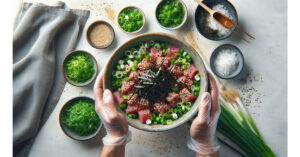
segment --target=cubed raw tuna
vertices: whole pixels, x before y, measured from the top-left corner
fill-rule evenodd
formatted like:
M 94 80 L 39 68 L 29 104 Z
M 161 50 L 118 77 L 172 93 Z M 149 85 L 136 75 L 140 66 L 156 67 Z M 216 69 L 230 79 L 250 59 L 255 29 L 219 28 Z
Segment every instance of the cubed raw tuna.
M 128 98 L 127 102 L 128 106 L 138 106 L 139 100 L 138 96 L 135 92 L 135 94 L 130 93 L 132 94 L 130 94 L 126 97 Z
M 140 100 L 138 111 L 148 109 L 150 109 L 149 102 L 148 100 L 142 99 L 141 98 L 141 102 Z
M 139 118 L 140 122 L 144 124 L 144 122 L 145 124 L 147 120 L 151 118 L 151 114 L 150 109 L 146 109 L 138 111 Z
M 170 57 L 175 56 L 175 55 L 179 50 L 180 49 L 172 45 L 168 45 L 167 52 L 167 56 Z
M 184 70 L 184 75 L 190 79 L 191 79 L 199 72 L 197 68 L 192 64 L 188 67 L 188 68 Z
M 139 73 L 136 71 L 131 71 L 129 77 L 130 80 L 138 80 L 137 76 L 139 76 Z
M 176 65 L 175 66 L 171 66 L 170 66 L 169 70 L 171 70 L 172 67 L 173 67 L 172 74 L 176 76 L 179 76 L 183 74 L 183 69 L 180 67 Z
M 181 101 L 180 100 L 179 94 L 178 94 L 174 92 L 172 92 L 168 93 L 168 96 L 166 97 L 166 101 L 169 102 L 169 103 L 172 108 L 176 107 L 177 102 Z
M 149 60 L 143 59 L 138 65 L 139 70 L 140 70 L 144 71 L 149 69 L 153 67 L 153 62 L 152 64 Z
M 150 49 L 150 52 L 156 54 L 158 57 L 162 57 L 163 56 L 162 51 L 161 49 L 158 50 L 153 47 Z
M 114 99 L 117 103 L 118 104 L 120 105 L 125 103 L 123 97 L 121 93 L 117 91 L 116 90 L 113 94 Z
M 126 110 L 126 114 L 137 114 L 138 112 L 138 106 L 127 106 Z
M 123 94 L 125 94 L 133 90 L 131 89 L 133 88 L 135 84 L 134 81 L 130 81 L 128 82 L 124 80 L 122 81 L 122 85 L 121 89 Z
M 153 48 L 151 48 L 151 53 L 149 54 L 150 58 L 150 62 L 155 63 L 155 62 L 158 57 L 162 57 L 163 56 L 162 51 L 163 50 L 157 50 Z
M 156 61 L 156 68 L 159 68 L 161 65 L 162 69 L 167 68 L 170 64 L 169 58 L 167 57 L 158 57 Z
M 191 86 L 193 85 L 193 80 L 189 79 L 187 79 L 185 83 L 186 85 L 190 87 Z
M 150 53 L 151 52 L 151 48 L 146 48 L 146 51 Z
M 155 63 L 155 62 L 157 58 L 157 57 L 154 53 L 150 53 L 149 56 L 149 61 L 153 63 Z
M 164 102 L 157 102 L 155 103 L 154 104 L 154 108 L 153 109 L 157 111 L 162 114 L 163 114 L 169 111 L 171 107 L 167 104 Z
M 144 72 L 143 71 L 139 71 L 139 75 L 142 76 Z
M 195 97 L 187 88 L 182 88 L 184 89 L 180 90 L 179 95 L 179 97 L 185 101 L 186 102 L 190 102 L 196 99 L 196 95 Z
M 184 84 L 186 83 L 187 79 L 187 77 L 185 76 L 181 76 L 178 78 L 178 82 L 179 81 Z

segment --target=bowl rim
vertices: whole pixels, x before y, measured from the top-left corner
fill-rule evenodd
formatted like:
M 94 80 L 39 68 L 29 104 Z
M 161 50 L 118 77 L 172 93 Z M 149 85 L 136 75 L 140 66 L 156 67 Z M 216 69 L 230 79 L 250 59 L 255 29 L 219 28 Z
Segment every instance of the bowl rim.
M 211 54 L 210 59 L 210 67 L 212 72 L 218 77 L 222 79 L 226 79 L 227 80 L 232 79 L 238 76 L 243 71 L 244 65 L 245 64 L 244 61 L 244 57 L 241 50 L 236 46 L 232 44 L 223 44 L 219 46 L 214 49 Z M 242 64 L 241 67 L 242 67 L 239 72 L 234 75 L 233 75 L 229 77 L 225 77 L 218 74 L 219 73 L 214 70 L 216 69 L 211 67 L 214 67 L 212 61 L 214 60 L 212 60 L 213 58 L 212 57 L 215 53 L 220 52 L 216 50 L 222 47 L 225 47 L 223 46 L 228 46 L 232 47 L 238 51 L 236 51 L 240 56 L 241 54 L 241 60 Z
M 123 47 L 129 43 L 137 39 L 147 36 L 164 36 L 181 43 L 183 44 L 191 50 L 193 51 L 199 56 L 201 63 L 203 66 L 206 79 L 204 90 L 204 92 L 208 90 L 208 73 L 207 69 L 199 52 L 191 46 L 191 45 L 184 41 L 182 41 L 178 39 L 174 36 L 170 34 L 161 32 L 153 32 L 151 33 L 144 33 L 134 37 L 128 40 L 118 47 L 113 53 L 109 59 L 106 65 L 103 70 L 104 70 L 103 79 L 103 90 L 108 89 L 106 86 L 106 80 L 107 70 L 109 67 L 112 60 L 117 54 L 118 51 Z M 141 127 L 138 127 L 133 125 L 128 121 L 128 123 L 130 126 L 135 128 L 141 130 L 149 132 L 161 132 L 166 131 L 177 128 L 178 127 L 185 123 L 195 116 L 197 113 L 197 111 L 193 111 L 195 112 L 191 114 L 191 116 L 182 121 L 173 127 L 171 128 L 159 128 L 154 130 Z M 121 112 L 126 118 L 128 120 L 128 118 L 124 112 Z M 199 94 L 198 98 L 200 96 Z
M 112 45 L 113 42 L 115 38 L 115 32 L 111 24 L 106 21 L 102 20 L 97 20 L 93 22 L 88 26 L 88 27 L 85 34 L 86 38 L 87 42 L 88 40 L 89 45 L 97 49 L 104 49 Z M 110 42 L 106 45 L 102 46 L 97 46 L 91 41 L 89 33 L 90 33 L 92 27 L 96 25 L 97 24 L 102 24 L 100 23 L 104 24 L 109 27 L 109 29 L 112 35 Z
M 121 9 L 120 10 L 117 15 L 116 21 L 119 28 L 124 32 L 128 34 L 137 34 L 137 33 L 141 32 L 145 25 L 146 21 L 146 17 L 144 13 L 141 8 L 138 7 L 133 5 L 128 5 L 130 6 L 126 6 Z M 143 20 L 143 24 L 139 29 L 132 32 L 128 32 L 126 31 L 120 26 L 119 21 L 118 19 L 120 14 L 123 10 L 128 9 L 126 8 L 131 8 L 138 9 L 141 14 L 142 14 Z
M 160 27 L 161 27 L 167 30 L 175 30 L 180 28 L 186 23 L 188 14 L 188 10 L 185 3 L 181 0 L 161 0 L 156 6 L 154 14 L 156 20 Z M 163 2 L 165 1 L 179 1 L 183 6 L 185 13 L 183 20 L 178 26 L 174 27 L 166 27 L 161 24 L 157 18 L 157 10 L 159 5 Z
M 207 39 L 214 41 L 221 41 L 226 39 L 230 37 L 231 35 L 232 37 L 233 31 L 231 31 L 231 32 L 228 36 L 224 38 L 216 39 L 209 38 L 202 34 L 199 27 L 198 28 L 199 24 L 197 23 L 196 16 L 197 12 L 198 14 L 197 10 L 200 8 L 203 8 L 199 5 L 198 5 L 195 10 L 194 19 L 195 25 L 197 30 L 201 35 Z M 238 17 L 238 13 L 236 9 L 232 3 L 230 1 L 226 0 L 226 1 L 233 9 L 235 13 L 237 22 L 235 23 L 238 25 L 239 18 Z M 204 3 L 205 1 L 206 0 L 201 1 Z M 234 31 L 236 28 L 235 26 Z
M 72 136 L 67 133 L 64 129 L 62 125 L 61 120 L 62 112 L 63 110 L 70 101 L 81 98 L 86 99 L 92 100 L 94 103 L 95 106 L 95 100 L 93 98 L 86 96 L 76 96 L 72 98 L 68 100 L 67 100 L 61 108 L 59 113 L 58 122 L 59 120 L 59 125 L 64 134 L 70 138 L 74 140 L 81 141 L 86 141 L 91 139 L 97 136 L 99 133 L 103 125 L 101 120 L 99 116 L 100 124 L 98 128 L 94 134 L 96 135 L 92 136 L 88 137 L 90 138 L 83 139 L 79 139 Z
M 90 85 L 95 79 L 97 75 L 98 71 L 98 64 L 94 56 L 90 53 L 84 50 L 74 50 L 70 52 L 65 56 L 63 61 L 61 67 L 62 70 L 61 70 L 65 80 L 70 84 L 77 87 L 82 87 Z M 74 83 L 68 79 L 66 75 L 65 74 L 64 69 L 64 65 L 66 61 L 66 59 L 75 53 L 79 53 L 80 52 L 85 53 L 89 55 L 91 57 L 95 64 L 95 72 L 92 78 L 86 82 L 82 84 L 78 84 Z

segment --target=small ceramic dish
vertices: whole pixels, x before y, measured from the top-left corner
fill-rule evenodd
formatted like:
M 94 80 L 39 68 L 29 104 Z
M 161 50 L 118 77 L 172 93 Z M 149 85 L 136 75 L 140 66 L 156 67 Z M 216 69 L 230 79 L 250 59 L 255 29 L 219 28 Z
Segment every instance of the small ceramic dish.
M 66 135 L 71 138 L 75 140 L 83 141 L 88 140 L 94 137 L 98 134 L 102 127 L 102 123 L 100 118 L 99 117 L 100 123 L 100 124 L 98 128 L 95 132 L 90 135 L 84 136 L 80 136 L 76 134 L 70 129 L 62 123 L 62 118 L 65 114 L 68 108 L 69 109 L 74 103 L 75 102 L 79 100 L 83 100 L 81 99 L 92 101 L 95 106 L 95 101 L 91 98 L 83 96 L 80 97 L 76 97 L 66 102 L 63 106 L 60 111 L 59 118 L 59 123 L 61 128 L 65 135 Z
M 209 13 L 205 10 L 199 5 L 198 6 L 196 9 L 194 18 L 197 30 L 198 30 L 200 34 L 204 36 L 206 38 L 211 40 L 218 41 L 223 40 L 229 37 L 232 33 L 232 31 L 228 30 L 228 31 L 225 35 L 221 36 L 218 35 L 218 32 L 207 27 L 207 22 L 206 17 L 208 14 Z M 210 8 L 211 8 L 214 6 L 219 4 L 224 6 L 233 19 L 232 21 L 236 23 L 237 25 L 238 21 L 238 17 L 237 12 L 235 8 L 229 1 L 225 0 L 203 0 L 205 1 L 201 1 Z
M 165 1 L 167 0 L 165 0 L 161 0 L 157 5 L 155 11 L 155 18 L 157 22 L 159 25 L 160 26 L 163 28 L 167 30 L 175 30 L 180 28 L 184 25 L 187 20 L 188 11 L 186 6 L 184 2 L 181 0 L 168 0 L 169 1 L 179 1 L 182 5 L 185 12 L 184 18 L 183 19 L 181 23 L 182 24 L 177 25 L 179 26 L 173 27 L 166 27 L 162 25 L 159 21 L 157 17 L 158 8 L 161 3 Z
M 97 49 L 103 49 L 109 47 L 113 42 L 115 38 L 115 33 L 113 28 L 108 22 L 101 20 L 97 21 L 96 21 L 90 24 L 86 32 L 86 38 L 89 44 L 93 47 Z M 111 39 L 104 45 L 99 45 L 101 46 L 94 44 L 96 43 L 92 42 L 91 38 L 91 34 L 92 30 L 96 27 L 94 26 L 100 25 L 103 24 L 110 30 Z M 102 34 L 99 35 L 103 36 Z
M 138 33 L 144 28 L 145 24 L 146 21 L 144 12 L 139 8 L 135 6 L 127 6 L 125 7 L 119 11 L 117 18 L 117 20 L 116 18 L 119 28 L 124 32 L 130 34 L 134 34 Z M 119 19 L 120 13 L 124 10 L 126 9 L 137 9 L 142 15 L 143 21 L 143 25 L 137 30 L 130 32 L 125 31 L 121 26 L 119 23 Z
M 74 50 L 76 51 L 71 51 L 64 59 L 62 66 L 62 72 L 64 77 L 67 82 L 74 86 L 81 87 L 86 86 L 92 83 L 96 77 L 98 72 L 98 65 L 96 59 L 89 53 L 83 50 Z M 66 62 L 70 59 L 70 57 L 76 54 L 78 54 L 79 53 L 84 53 L 88 55 L 92 60 L 94 64 L 95 73 L 94 74 L 90 79 L 84 82 L 82 82 L 78 83 L 74 82 L 67 77 L 66 74 L 66 65 L 65 67 Z
M 216 48 L 212 53 L 210 59 L 210 66 L 213 73 L 220 78 L 225 79 L 231 79 L 237 76 L 242 72 L 244 65 L 244 58 L 242 53 L 239 48 L 231 44 L 225 44 Z M 239 62 L 236 70 L 231 74 L 227 76 L 225 76 L 219 73 L 216 69 L 214 64 L 215 62 L 215 60 L 221 50 L 225 50 L 226 49 L 233 50 L 237 55 L 238 60 Z

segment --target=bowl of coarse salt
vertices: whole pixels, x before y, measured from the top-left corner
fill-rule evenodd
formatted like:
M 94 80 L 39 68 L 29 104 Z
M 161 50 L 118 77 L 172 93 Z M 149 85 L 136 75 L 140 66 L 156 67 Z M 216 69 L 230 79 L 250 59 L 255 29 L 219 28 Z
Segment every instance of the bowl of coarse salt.
M 229 37 L 232 33 L 232 31 L 224 27 L 213 19 L 207 11 L 200 6 L 198 5 L 195 12 L 195 21 L 196 27 L 200 34 L 202 35 L 206 38 L 211 40 L 218 41 L 223 40 Z M 206 5 L 213 10 L 216 10 L 220 12 L 236 23 L 238 23 L 238 16 L 237 12 L 235 8 L 229 1 L 225 0 L 203 0 L 202 2 Z M 235 28 L 236 27 L 232 28 L 235 29 Z
M 233 45 L 229 44 L 225 44 L 216 48 L 212 53 L 210 59 L 210 67 L 214 74 L 223 79 L 231 79 L 237 76 L 242 72 L 244 65 L 244 58 L 242 53 L 239 48 Z

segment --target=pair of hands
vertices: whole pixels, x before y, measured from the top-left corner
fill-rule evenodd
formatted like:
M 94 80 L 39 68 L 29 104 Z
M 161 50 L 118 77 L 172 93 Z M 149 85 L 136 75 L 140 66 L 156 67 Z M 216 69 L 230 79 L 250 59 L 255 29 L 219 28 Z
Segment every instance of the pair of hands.
M 198 116 L 193 120 L 190 131 L 191 137 L 192 138 L 188 143 L 188 147 L 200 153 L 205 154 L 214 153 L 216 146 L 215 135 L 217 123 L 220 113 L 220 106 L 218 100 L 218 89 L 215 80 L 211 74 L 208 74 L 209 80 L 209 92 L 206 92 L 202 95 L 199 107 Z M 97 78 L 94 87 L 94 95 L 96 102 L 95 110 L 99 114 L 102 121 L 106 129 L 108 136 L 107 135 L 108 140 L 106 140 L 108 144 L 125 144 L 123 138 L 127 137 L 128 131 L 128 123 L 126 119 L 116 108 L 114 101 L 113 96 L 110 90 L 105 90 L 104 93 L 102 88 L 103 80 L 103 70 Z

